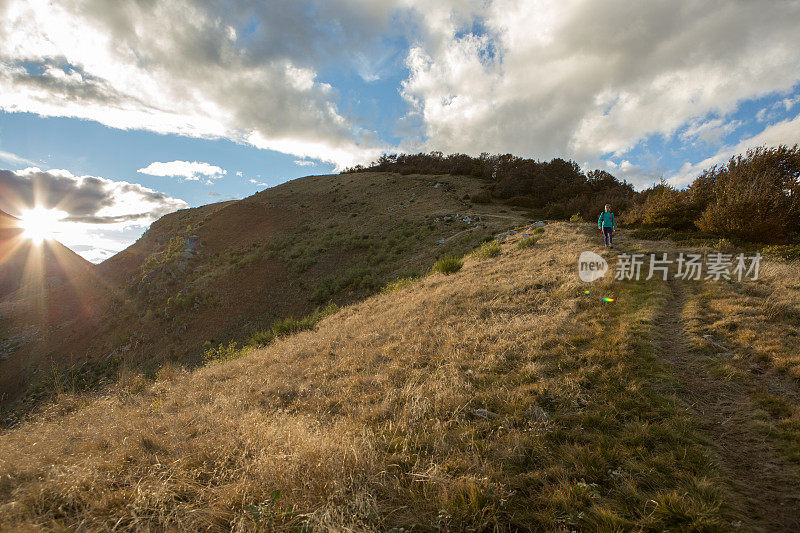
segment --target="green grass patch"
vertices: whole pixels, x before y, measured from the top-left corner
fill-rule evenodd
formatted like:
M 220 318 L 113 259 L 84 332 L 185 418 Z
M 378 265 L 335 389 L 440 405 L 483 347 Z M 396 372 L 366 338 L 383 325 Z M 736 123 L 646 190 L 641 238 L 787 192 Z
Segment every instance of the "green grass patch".
M 535 243 L 536 243 L 537 239 L 535 236 L 532 236 L 521 239 L 517 244 L 517 248 L 520 249 L 524 249 L 532 247 Z
M 249 351 L 247 347 L 240 347 L 235 341 L 231 341 L 226 345 L 222 343 L 205 351 L 202 358 L 205 365 L 209 365 L 232 360 L 242 356 Z
M 493 240 L 493 241 L 483 243 L 481 246 L 471 253 L 471 256 L 478 259 L 486 259 L 500 255 L 501 251 L 501 246 L 499 242 Z
M 463 262 L 460 258 L 453 256 L 447 256 L 440 259 L 433 264 L 432 270 L 447 275 L 457 272 L 462 268 Z
M 380 291 L 384 294 L 389 294 L 397 292 L 409 286 L 417 280 L 416 278 L 412 277 L 402 277 L 394 280 L 386 284 Z
M 313 329 L 319 321 L 336 313 L 340 308 L 335 304 L 331 303 L 322 309 L 318 308 L 311 314 L 300 318 L 288 317 L 274 321 L 269 328 L 253 333 L 250 337 L 248 343 L 253 346 L 270 344 L 275 339 L 291 335 L 301 331 Z

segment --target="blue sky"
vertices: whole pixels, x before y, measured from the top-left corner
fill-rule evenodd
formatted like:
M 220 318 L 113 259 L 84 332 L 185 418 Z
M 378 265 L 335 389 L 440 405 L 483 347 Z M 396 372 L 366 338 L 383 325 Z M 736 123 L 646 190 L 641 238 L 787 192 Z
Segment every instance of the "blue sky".
M 11 0 L 0 5 L 0 208 L 18 216 L 38 203 L 62 217 L 55 236 L 92 261 L 103 260 L 131 243 L 158 217 L 175 209 L 245 196 L 296 177 L 332 173 L 344 167 L 373 160 L 382 152 L 508 153 L 540 159 L 567 157 L 589 169 L 602 168 L 643 188 L 663 177 L 684 187 L 699 172 L 753 146 L 799 143 L 800 135 L 800 3 L 682 1 L 666 4 L 605 1 L 445 0 L 432 4 L 418 0 L 299 0 L 295 2 L 237 0 L 221 3 L 181 0 L 145 7 L 131 0 L 116 3 L 69 0 L 50 5 L 34 0 Z

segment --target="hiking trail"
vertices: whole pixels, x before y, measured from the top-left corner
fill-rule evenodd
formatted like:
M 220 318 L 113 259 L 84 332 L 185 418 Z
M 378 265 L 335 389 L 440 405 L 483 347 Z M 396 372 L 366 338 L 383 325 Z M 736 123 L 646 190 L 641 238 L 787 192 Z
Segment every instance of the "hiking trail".
M 726 380 L 714 374 L 709 365 L 715 357 L 731 357 L 734 353 L 719 351 L 720 345 L 712 342 L 720 353 L 707 355 L 692 348 L 682 315 L 693 290 L 686 282 L 672 279 L 667 282 L 670 292 L 657 325 L 661 338 L 656 354 L 667 362 L 682 386 L 675 393 L 686 403 L 700 423 L 700 429 L 710 443 L 723 473 L 730 480 L 734 511 L 741 515 L 741 530 L 786 531 L 800 531 L 800 468 L 782 455 L 775 442 L 753 425 L 755 408 L 748 397 L 753 388 L 760 385 L 769 390 L 780 376 L 749 373 L 754 385 L 746 385 L 734 379 Z M 783 390 L 798 388 L 793 383 Z

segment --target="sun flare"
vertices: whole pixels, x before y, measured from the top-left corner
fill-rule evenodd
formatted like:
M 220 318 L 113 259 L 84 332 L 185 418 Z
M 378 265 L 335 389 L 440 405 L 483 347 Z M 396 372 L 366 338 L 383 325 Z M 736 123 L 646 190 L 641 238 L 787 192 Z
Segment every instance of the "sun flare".
M 41 244 L 43 241 L 53 239 L 56 234 L 59 233 L 59 225 L 61 220 L 67 215 L 65 212 L 55 209 L 49 209 L 41 207 L 37 207 L 22 212 L 20 218 L 23 231 L 23 237 L 29 239 L 35 244 Z

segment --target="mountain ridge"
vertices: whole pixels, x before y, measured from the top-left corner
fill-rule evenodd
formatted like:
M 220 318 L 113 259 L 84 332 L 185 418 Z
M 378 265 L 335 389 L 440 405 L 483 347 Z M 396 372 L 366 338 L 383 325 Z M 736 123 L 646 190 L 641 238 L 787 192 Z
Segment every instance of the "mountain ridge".
M 283 318 L 304 316 L 329 303 L 340 305 L 356 301 L 375 292 L 393 279 L 423 274 L 438 257 L 453 253 L 462 254 L 493 234 L 529 220 L 526 210 L 498 203 L 474 204 L 468 199 L 486 188 L 485 180 L 466 177 L 375 173 L 310 176 L 293 180 L 242 199 L 181 210 L 158 219 L 134 244 L 91 269 L 101 297 L 91 299 L 95 316 L 83 326 L 75 321 L 67 338 L 55 330 L 46 339 L 18 349 L 4 362 L 19 361 L 19 367 L 13 372 L 17 385 L 10 388 L 6 403 L 15 396 L 25 398 L 26 383 L 38 382 L 36 390 L 52 390 L 55 385 L 42 382 L 38 367 L 50 361 L 86 386 L 103 386 L 125 367 L 154 373 L 167 361 L 198 365 L 205 351 L 224 342 L 246 343 L 250 335 Z

